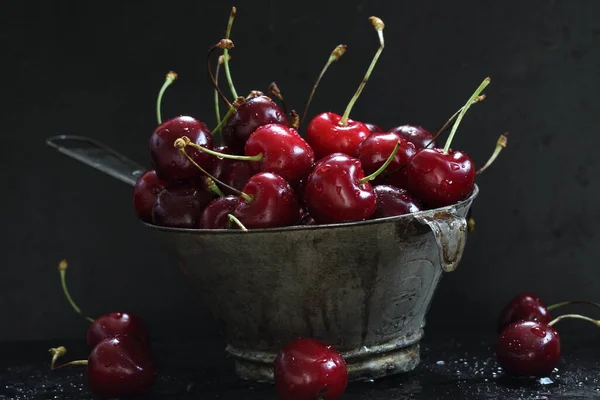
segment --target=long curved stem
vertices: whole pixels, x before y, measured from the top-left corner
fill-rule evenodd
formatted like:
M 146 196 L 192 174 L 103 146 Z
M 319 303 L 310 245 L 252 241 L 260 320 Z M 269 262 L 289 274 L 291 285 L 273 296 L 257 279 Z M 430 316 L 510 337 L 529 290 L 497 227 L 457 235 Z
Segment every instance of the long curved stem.
M 229 66 L 229 49 L 224 47 L 223 51 L 224 63 L 224 67 L 229 87 L 232 94 L 235 99 L 238 95 L 233 84 L 233 83 Z M 225 39 L 230 39 L 230 36 L 233 23 L 237 11 L 236 7 L 232 7 L 230 14 L 226 31 Z
M 228 110 L 224 117 L 222 118 L 218 124 L 213 130 L 211 134 L 214 135 L 218 133 L 222 130 L 222 128 L 228 120 L 232 114 L 233 115 L 236 111 L 236 107 L 230 106 Z
M 239 219 L 232 214 L 228 214 L 228 217 L 229 221 L 233 223 L 239 227 L 241 231 L 247 232 L 248 230 L 242 223 Z
M 591 301 L 581 300 L 574 300 L 572 301 L 568 301 L 557 303 L 546 307 L 550 311 L 567 305 L 578 304 L 582 304 L 591 305 L 600 308 L 600 303 L 595 302 Z
M 595 320 L 591 318 L 582 315 L 576 314 L 565 314 L 557 317 L 549 323 L 547 325 L 552 326 L 564 319 L 568 319 L 570 318 L 584 320 L 590 322 L 599 327 L 600 327 L 600 321 Z
M 156 108 L 156 115 L 159 126 L 162 122 L 161 110 L 162 98 L 166 90 L 177 78 L 177 74 L 171 70 L 166 76 L 165 80 L 161 88 L 157 97 Z
M 63 346 L 58 346 L 60 347 L 49 349 L 49 352 L 52 356 L 50 367 L 51 371 L 55 368 L 55 364 L 58 359 L 67 353 L 67 349 Z
M 209 76 L 211 83 L 213 87 L 218 93 L 222 100 L 226 103 L 228 107 L 232 107 L 232 104 L 222 92 L 219 87 L 212 72 L 210 65 L 210 59 L 212 52 L 216 49 L 221 48 L 219 49 L 232 48 L 234 43 L 227 39 L 223 39 L 218 43 L 212 46 L 207 53 L 206 58 L 206 64 L 207 72 Z M 224 57 L 224 62 L 225 64 L 226 57 Z
M 217 124 L 219 124 L 221 120 L 220 108 L 219 103 L 219 95 L 218 91 L 214 88 L 214 105 L 216 117 Z M 219 83 L 219 75 L 220 67 L 223 62 L 223 56 L 219 56 L 216 68 L 215 69 L 215 73 L 214 75 L 216 84 L 218 85 Z
M 185 138 L 186 145 L 207 153 L 217 157 L 236 160 L 243 161 L 254 161 L 254 162 L 262 160 L 264 154 L 260 153 L 254 156 L 243 156 L 227 154 L 215 151 L 199 145 L 192 142 L 188 142 Z
M 62 289 L 65 296 L 67 300 L 75 311 L 90 322 L 94 323 L 94 319 L 83 314 L 80 309 L 71 297 L 67 287 L 66 280 L 66 271 L 68 267 L 68 264 L 66 260 L 61 260 L 59 264 L 58 269 L 60 276 Z
M 507 145 L 507 138 L 508 132 L 507 132 L 503 134 L 502 134 L 497 141 L 496 147 L 495 148 L 492 154 L 488 160 L 483 167 L 480 168 L 475 174 L 479 174 L 483 172 L 491 165 L 492 165 L 500 153 Z
M 464 108 L 464 106 L 463 106 L 453 114 L 438 131 L 434 137 L 424 147 L 427 148 L 433 143 L 437 140 L 437 139 L 450 125 L 461 112 Z M 473 104 L 483 101 L 486 97 L 485 95 L 479 95 L 473 102 Z
M 385 163 L 381 166 L 375 171 L 371 174 L 367 176 L 360 179 L 359 182 L 361 184 L 372 180 L 374 179 L 382 173 L 389 165 L 392 161 L 396 155 L 398 151 L 400 145 L 400 141 L 398 141 L 395 146 L 392 152 L 389 156 Z

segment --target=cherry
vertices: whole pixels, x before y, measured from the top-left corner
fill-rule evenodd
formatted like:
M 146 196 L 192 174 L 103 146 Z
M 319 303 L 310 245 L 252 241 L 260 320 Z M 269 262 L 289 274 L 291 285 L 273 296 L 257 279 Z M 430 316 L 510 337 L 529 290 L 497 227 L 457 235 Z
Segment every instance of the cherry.
M 334 153 L 343 153 L 355 158 L 359 144 L 372 133 L 364 123 L 348 118 L 354 105 L 361 93 L 377 61 L 383 50 L 384 46 L 383 34 L 384 24 L 382 20 L 376 17 L 371 17 L 370 20 L 379 35 L 380 45 L 358 89 L 347 106 L 343 116 L 332 112 L 325 112 L 318 115 L 312 119 L 307 128 L 306 135 L 306 139 L 313 149 L 317 160 Z
M 213 163 L 211 171 L 211 175 L 230 186 L 238 190 L 242 190 L 247 181 L 255 172 L 252 165 L 247 161 L 231 159 L 222 157 L 215 156 L 213 159 Z M 233 155 L 232 151 L 227 146 L 221 146 L 214 149 L 214 151 L 223 154 L 229 154 Z M 223 192 L 227 194 L 236 194 L 224 186 Z
M 486 78 L 469 99 L 459 114 L 443 149 L 435 148 L 425 148 L 420 150 L 412 157 L 407 166 L 407 189 L 421 200 L 427 207 L 434 208 L 448 206 L 464 199 L 473 191 L 476 173 L 472 160 L 466 153 L 452 150 L 449 148 L 457 128 L 469 107 L 490 82 L 490 78 Z
M 201 215 L 199 225 L 200 229 L 226 229 L 228 226 L 230 221 L 227 215 L 234 212 L 235 208 L 239 205 L 239 198 L 235 196 L 225 196 L 214 200 L 206 206 Z
M 428 147 L 437 147 L 437 142 L 436 142 L 432 133 L 421 126 L 406 125 L 402 125 L 390 129 L 388 132 L 397 134 L 401 137 L 410 142 L 414 144 L 417 150 Z
M 552 371 L 559 363 L 561 354 L 560 338 L 558 333 L 551 325 L 538 321 L 518 321 L 507 326 L 501 333 L 497 341 L 495 351 L 497 359 L 502 368 L 511 376 L 529 376 L 542 377 L 550 375 Z
M 332 346 L 325 342 L 311 338 L 298 338 L 288 343 L 280 350 L 274 363 L 274 376 L 276 391 L 281 400 L 314 400 L 318 399 L 333 400 L 340 398 L 345 392 L 348 382 L 348 374 L 346 364 L 340 353 Z
M 167 183 L 158 177 L 154 170 L 148 170 L 139 177 L 134 187 L 133 202 L 134 210 L 136 214 L 142 221 L 150 223 L 152 219 L 152 207 L 159 193 L 167 187 Z
M 268 228 L 286 226 L 294 225 L 299 219 L 300 208 L 296 198 L 296 194 L 288 182 L 282 176 L 267 172 L 261 172 L 252 176 L 243 188 L 243 192 L 240 198 L 240 202 L 233 213 L 246 228 Z
M 370 123 L 364 123 L 371 133 L 384 133 L 385 131 L 384 129 L 377 125 Z
M 397 187 L 405 188 L 407 179 L 406 168 L 403 168 L 417 151 L 414 144 L 400 137 L 400 135 L 393 133 L 373 133 L 361 142 L 357 150 L 357 157 L 361 162 L 363 170 L 368 174 L 372 173 L 383 165 L 397 144 L 401 143 L 394 158 L 389 165 L 387 171 L 398 171 L 386 177 L 384 173 L 375 182 L 388 183 Z
M 153 223 L 160 226 L 180 228 L 197 228 L 199 225 L 200 217 L 205 206 L 209 204 L 216 196 L 197 183 L 192 183 L 171 187 L 164 190 L 158 195 L 153 207 L 152 212 Z
M 389 185 L 378 185 L 373 187 L 377 198 L 377 206 L 373 216 L 373 218 L 379 218 L 395 216 L 419 212 L 423 210 L 423 208 L 418 199 L 417 199 L 405 190 Z

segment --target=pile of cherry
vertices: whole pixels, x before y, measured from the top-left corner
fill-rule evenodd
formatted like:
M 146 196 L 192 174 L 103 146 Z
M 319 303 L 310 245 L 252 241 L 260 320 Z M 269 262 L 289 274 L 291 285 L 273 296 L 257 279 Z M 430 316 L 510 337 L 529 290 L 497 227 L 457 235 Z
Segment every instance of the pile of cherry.
M 384 22 L 376 17 L 369 18 L 379 37 L 380 45 L 359 87 L 342 115 L 332 112 L 320 113 L 310 120 L 303 136 L 299 131 L 319 82 L 327 68 L 344 54 L 347 45 L 339 45 L 334 49 L 316 82 L 305 106 L 302 119 L 294 109 L 289 114 L 279 88 L 272 82 L 269 93 L 280 100 L 281 106 L 262 92 L 252 91 L 245 97 L 237 95 L 228 64 L 233 43 L 229 37 L 235 12 L 233 7 L 225 37 L 211 48 L 207 56 L 207 71 L 214 89 L 217 126 L 211 131 L 204 122 L 190 116 L 178 116 L 162 122 L 161 101 L 166 89 L 178 76 L 170 71 L 159 93 L 156 106 L 158 125 L 148 140 L 152 168 L 139 178 L 134 190 L 134 209 L 140 220 L 160 226 L 194 229 L 259 229 L 298 225 L 311 225 L 352 222 L 401 215 L 455 204 L 467 198 L 474 190 L 476 174 L 487 168 L 506 144 L 506 137 L 502 134 L 492 156 L 482 168 L 476 170 L 472 159 L 465 152 L 449 148 L 458 126 L 469 107 L 485 98 L 482 92 L 491 80 L 487 77 L 468 100 L 435 135 L 421 126 L 403 125 L 385 131 L 376 125 L 349 119 L 350 113 L 384 48 Z M 219 87 L 218 74 L 223 64 L 232 98 L 228 98 Z M 217 49 L 223 49 L 213 75 L 210 63 L 210 54 Z M 438 147 L 436 138 L 454 123 L 444 147 Z M 223 117 L 220 110 L 221 103 L 228 107 Z

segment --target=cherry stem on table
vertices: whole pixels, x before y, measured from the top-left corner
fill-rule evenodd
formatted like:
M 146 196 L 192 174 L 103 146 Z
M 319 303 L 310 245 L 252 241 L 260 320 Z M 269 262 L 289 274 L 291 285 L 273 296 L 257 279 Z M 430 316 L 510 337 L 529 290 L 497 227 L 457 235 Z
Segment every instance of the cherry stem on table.
M 229 66 L 229 48 L 223 48 L 224 66 L 225 72 L 229 87 L 232 94 L 234 98 L 237 98 L 238 96 L 233 83 Z M 237 11 L 236 7 L 232 7 L 226 30 L 225 39 L 230 39 L 231 31 L 235 16 Z
M 563 306 L 575 304 L 585 304 L 594 306 L 600 308 L 600 303 L 584 300 L 575 300 L 571 301 L 567 301 L 558 303 L 548 306 L 547 305 L 547 310 L 550 311 Z
M 229 221 L 237 225 L 242 231 L 247 232 L 248 230 L 242 223 L 239 219 L 232 214 L 228 214 L 228 217 Z
M 444 153 L 447 153 L 449 149 L 453 139 L 458 127 L 467 111 L 474 102 L 477 97 L 481 95 L 482 91 L 488 86 L 491 80 L 489 77 L 486 77 L 469 99 L 458 115 L 450 133 L 443 149 Z
M 379 58 L 383 51 L 384 47 L 384 39 L 383 32 L 385 25 L 381 19 L 373 16 L 369 18 L 369 19 L 376 30 L 379 37 L 380 45 L 367 71 L 356 92 L 349 102 L 339 123 L 340 126 L 346 126 L 351 111 L 353 107 L 365 86 Z
M 53 370 L 54 370 L 62 368 L 67 366 L 80 365 L 88 365 L 88 360 L 74 360 L 76 361 L 72 361 L 50 369 Z
M 65 296 L 68 301 L 74 310 L 80 315 L 92 323 L 94 322 L 94 319 L 82 313 L 80 309 L 71 297 L 67 287 L 66 280 L 66 271 L 68 267 L 68 264 L 66 260 L 61 260 L 59 264 L 58 269 L 60 276 L 62 289 Z
M 228 39 L 223 39 L 211 47 L 207 53 L 206 60 L 206 67 L 211 83 L 213 87 L 218 93 L 221 98 L 225 103 L 228 107 L 232 107 L 232 104 L 222 92 L 217 83 L 211 69 L 210 64 L 210 58 L 213 51 L 218 48 L 222 49 L 226 49 L 233 48 L 233 42 Z M 225 66 L 227 66 L 227 57 L 224 57 L 223 61 Z
M 392 161 L 396 155 L 398 151 L 400 145 L 400 141 L 398 141 L 395 146 L 392 152 L 384 164 L 371 174 L 367 176 L 360 179 L 359 182 L 361 184 L 372 180 L 374 179 L 382 173 L 389 165 Z
M 261 161 L 263 157 L 262 152 L 254 156 L 243 156 L 227 154 L 215 151 L 188 141 L 186 139 L 186 145 L 196 149 L 207 153 L 217 157 L 235 160 L 244 161 Z
M 497 141 L 496 147 L 495 148 L 492 154 L 488 160 L 483 167 L 480 168 L 475 174 L 479 174 L 483 172 L 492 165 L 500 153 L 507 145 L 507 138 L 508 132 L 507 132 L 503 134 L 502 134 Z
M 284 113 L 287 115 L 288 111 L 287 110 L 287 106 L 285 102 L 284 98 L 276 82 L 271 82 L 269 86 L 269 91 L 270 95 L 277 98 L 281 102 L 283 109 Z
M 67 349 L 63 346 L 58 346 L 60 347 L 49 349 L 49 352 L 52 356 L 50 367 L 51 371 L 55 368 L 55 364 L 58 359 L 63 356 L 67 353 Z
M 340 44 L 332 51 L 327 62 L 320 72 L 320 73 L 312 88 L 304 108 L 303 114 L 301 119 L 300 124 L 304 121 L 316 90 L 322 78 L 329 67 L 333 62 L 338 61 L 341 56 L 346 52 L 347 46 L 343 44 Z
M 581 315 L 577 314 L 565 314 L 557 317 L 549 323 L 547 325 L 552 326 L 564 319 L 570 319 L 568 318 L 579 319 L 584 320 L 590 322 L 599 327 L 600 327 L 600 321 Z
M 162 122 L 161 110 L 162 98 L 167 88 L 176 80 L 178 75 L 174 71 L 170 71 L 166 76 L 165 80 L 161 88 L 157 97 L 156 108 L 156 115 L 159 126 Z

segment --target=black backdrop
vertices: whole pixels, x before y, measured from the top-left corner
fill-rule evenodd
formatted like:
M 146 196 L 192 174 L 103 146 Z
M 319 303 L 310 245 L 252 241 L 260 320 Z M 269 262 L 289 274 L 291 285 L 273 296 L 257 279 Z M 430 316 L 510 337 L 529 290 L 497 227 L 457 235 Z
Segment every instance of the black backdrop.
M 481 165 L 489 155 L 500 132 L 511 131 L 509 146 L 496 165 L 478 179 L 482 191 L 474 206 L 478 230 L 470 236 L 459 270 L 445 275 L 430 310 L 428 331 L 493 330 L 497 313 L 505 301 L 520 290 L 534 290 L 550 302 L 574 298 L 598 299 L 596 229 L 600 218 L 598 177 L 600 57 L 600 1 L 468 1 L 304 1 L 300 3 L 259 0 L 237 3 L 238 15 L 233 31 L 232 70 L 238 91 L 265 90 L 272 80 L 277 81 L 289 103 L 300 110 L 313 81 L 334 45 L 345 42 L 350 49 L 324 79 L 310 112 L 330 110 L 342 113 L 377 48 L 377 38 L 367 19 L 374 14 L 386 21 L 386 49 L 352 116 L 388 127 L 406 123 L 421 124 L 435 131 L 463 103 L 486 75 L 493 77 L 486 101 L 467 114 L 453 147 L 465 149 Z M 65 256 L 70 262 L 69 279 L 72 295 L 89 314 L 125 309 L 142 314 L 156 338 L 192 337 L 202 330 L 216 331 L 179 272 L 132 212 L 130 187 L 47 148 L 44 138 L 61 133 L 85 135 L 100 140 L 148 166 L 146 142 L 155 125 L 154 99 L 166 72 L 173 69 L 181 76 L 164 97 L 164 115 L 191 114 L 214 126 L 211 88 L 204 69 L 205 51 L 222 37 L 231 3 L 219 1 L 85 2 L 4 1 L 0 15 L 2 145 L 0 149 L 2 190 L 3 252 L 0 285 L 0 341 L 82 336 L 87 323 L 73 313 L 61 295 L 56 265 Z

